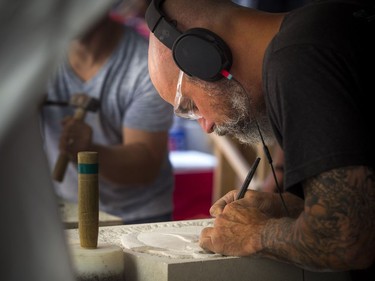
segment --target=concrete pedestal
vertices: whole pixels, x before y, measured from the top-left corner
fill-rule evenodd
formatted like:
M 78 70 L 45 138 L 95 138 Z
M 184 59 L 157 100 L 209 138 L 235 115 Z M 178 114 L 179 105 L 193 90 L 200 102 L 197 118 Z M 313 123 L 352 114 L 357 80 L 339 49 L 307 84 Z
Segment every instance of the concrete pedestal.
M 167 228 L 200 223 L 209 224 L 213 221 L 210 219 L 197 220 L 148 224 L 100 227 L 99 232 L 99 243 L 109 243 L 122 247 L 125 253 L 125 275 L 126 281 L 224 281 L 232 280 L 237 281 L 333 281 L 350 281 L 350 277 L 348 273 L 344 272 L 332 273 L 320 273 L 307 271 L 288 264 L 282 263 L 267 259 L 236 257 L 227 257 L 214 255 L 206 258 L 175 258 L 159 256 L 145 252 L 141 252 L 127 249 L 121 244 L 121 238 L 130 233 L 142 233 L 165 227 Z M 76 229 L 66 230 L 68 243 L 73 243 L 78 241 L 78 232 Z

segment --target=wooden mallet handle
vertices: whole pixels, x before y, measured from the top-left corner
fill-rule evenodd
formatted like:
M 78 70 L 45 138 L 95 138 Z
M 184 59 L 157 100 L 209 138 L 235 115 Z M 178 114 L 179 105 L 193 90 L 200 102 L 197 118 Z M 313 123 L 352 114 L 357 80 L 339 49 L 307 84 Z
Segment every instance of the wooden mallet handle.
M 69 157 L 68 153 L 64 152 L 60 152 L 56 161 L 52 175 L 54 180 L 59 181 L 57 182 L 62 182 L 69 162 Z M 77 108 L 75 112 L 74 117 L 76 120 L 83 120 L 85 116 L 86 111 L 82 108 Z
M 98 152 L 85 152 L 78 152 L 78 224 L 80 241 L 81 247 L 92 249 L 97 248 L 99 224 L 99 194 L 98 171 Z
M 53 179 L 59 182 L 62 182 L 64 177 L 67 166 L 69 162 L 69 155 L 65 152 L 60 152 L 58 156 L 57 160 L 55 164 L 52 176 L 53 176 Z

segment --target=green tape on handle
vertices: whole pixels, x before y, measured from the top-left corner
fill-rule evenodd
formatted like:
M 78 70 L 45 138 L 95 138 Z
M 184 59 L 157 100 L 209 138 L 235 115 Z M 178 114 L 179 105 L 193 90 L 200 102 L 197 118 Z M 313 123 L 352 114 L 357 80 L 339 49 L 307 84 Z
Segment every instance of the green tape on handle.
M 98 172 L 98 164 L 78 164 L 78 173 L 81 174 L 97 174 Z

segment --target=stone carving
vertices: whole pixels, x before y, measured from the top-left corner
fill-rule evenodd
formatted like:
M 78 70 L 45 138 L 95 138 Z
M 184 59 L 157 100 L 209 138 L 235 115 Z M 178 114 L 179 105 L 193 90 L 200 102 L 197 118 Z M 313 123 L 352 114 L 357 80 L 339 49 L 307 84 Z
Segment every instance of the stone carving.
M 126 231 L 127 233 L 122 235 L 121 240 L 123 247 L 129 250 L 137 252 L 150 254 L 156 256 L 183 259 L 203 259 L 222 256 L 203 250 L 199 245 L 199 237 L 201 230 L 205 227 L 212 225 L 212 219 L 205 220 L 197 220 L 169 222 L 157 224 L 152 224 L 136 225 L 128 227 Z

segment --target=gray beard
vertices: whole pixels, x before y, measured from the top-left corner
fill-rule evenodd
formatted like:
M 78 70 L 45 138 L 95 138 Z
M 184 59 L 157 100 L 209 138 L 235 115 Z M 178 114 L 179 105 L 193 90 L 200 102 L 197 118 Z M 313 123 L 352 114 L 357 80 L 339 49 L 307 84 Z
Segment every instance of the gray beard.
M 253 145 L 261 143 L 261 139 L 257 124 L 258 123 L 263 138 L 266 144 L 270 144 L 274 142 L 274 137 L 270 123 L 267 116 L 263 115 L 256 118 L 241 118 L 234 121 L 229 121 L 224 124 L 220 125 L 216 125 L 214 131 L 217 135 L 221 136 L 225 135 L 229 135 L 239 140 L 241 143 L 246 144 Z
M 216 124 L 214 131 L 218 136 L 229 135 L 237 139 L 242 143 L 252 145 L 261 143 L 261 137 L 259 129 L 266 144 L 270 144 L 274 142 L 274 135 L 266 111 L 264 103 L 260 104 L 255 107 L 247 95 L 240 91 L 235 94 L 233 95 L 230 101 L 230 110 L 225 110 L 228 117 L 228 120 L 222 124 Z

